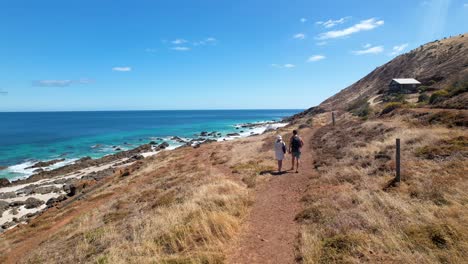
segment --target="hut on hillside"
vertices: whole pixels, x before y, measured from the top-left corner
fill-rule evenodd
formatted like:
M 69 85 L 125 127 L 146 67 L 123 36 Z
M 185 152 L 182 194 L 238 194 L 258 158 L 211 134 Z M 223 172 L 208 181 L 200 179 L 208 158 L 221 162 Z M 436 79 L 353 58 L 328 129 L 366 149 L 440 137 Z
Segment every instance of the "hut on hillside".
M 393 78 L 389 85 L 389 92 L 392 93 L 404 93 L 402 94 L 416 93 L 418 88 L 421 84 L 420 82 L 413 78 L 395 78 L 394 80 Z

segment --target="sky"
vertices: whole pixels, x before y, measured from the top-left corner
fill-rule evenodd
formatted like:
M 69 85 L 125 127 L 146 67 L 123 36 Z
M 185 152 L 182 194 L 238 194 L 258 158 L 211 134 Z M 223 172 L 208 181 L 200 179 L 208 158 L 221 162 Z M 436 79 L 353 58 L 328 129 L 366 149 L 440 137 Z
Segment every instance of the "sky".
M 308 1 L 302 0 L 239 0 L 235 1 L 213 0 L 186 1 L 180 0 L 154 1 L 84 0 L 55 1 L 47 0 L 0 0 L 0 111 L 62 111 L 196 109 L 303 109 L 316 105 L 363 77 L 371 71 L 395 57 L 430 41 L 468 32 L 468 0 L 411 0 Z

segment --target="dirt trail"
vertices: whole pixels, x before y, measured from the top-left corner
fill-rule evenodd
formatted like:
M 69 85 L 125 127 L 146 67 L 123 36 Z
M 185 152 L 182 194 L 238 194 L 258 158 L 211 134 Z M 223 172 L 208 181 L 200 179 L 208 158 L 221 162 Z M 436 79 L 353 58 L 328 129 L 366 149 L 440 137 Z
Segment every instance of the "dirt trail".
M 284 264 L 291 263 L 295 263 L 295 245 L 299 231 L 299 226 L 294 220 L 295 216 L 302 208 L 300 200 L 307 186 L 308 178 L 313 175 L 312 160 L 312 155 L 308 143 L 313 135 L 313 130 L 309 129 L 301 130 L 301 135 L 306 145 L 302 152 L 300 172 L 296 174 L 292 171 L 288 171 L 285 174 L 272 176 L 271 180 L 265 183 L 257 189 L 254 204 L 251 211 L 244 224 L 244 227 L 238 241 L 232 248 L 228 250 L 227 263 L 235 264 L 272 263 L 279 263 Z M 282 165 L 288 170 L 291 165 L 291 159 L 289 154 Z

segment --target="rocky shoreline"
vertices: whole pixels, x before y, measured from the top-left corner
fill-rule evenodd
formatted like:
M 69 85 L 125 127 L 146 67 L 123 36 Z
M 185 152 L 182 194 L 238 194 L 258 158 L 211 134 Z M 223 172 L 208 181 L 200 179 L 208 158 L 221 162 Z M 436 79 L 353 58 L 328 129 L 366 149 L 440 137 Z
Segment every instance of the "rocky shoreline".
M 161 138 L 157 138 L 160 143 L 153 141 L 130 150 L 123 151 L 96 159 L 84 157 L 71 164 L 51 170 L 46 170 L 42 168 L 62 161 L 64 159 L 58 159 L 38 162 L 30 167 L 38 169 L 36 173 L 25 179 L 21 179 L 10 182 L 6 179 L 0 179 L 0 233 L 20 223 L 28 222 L 29 219 L 49 208 L 76 195 L 81 191 L 83 182 L 97 182 L 116 173 L 123 168 L 146 157 L 156 154 L 160 151 L 169 148 L 170 144 Z M 212 142 L 229 140 L 242 137 L 255 135 L 273 130 L 287 124 L 275 122 L 257 123 L 240 124 L 235 127 L 241 131 L 234 133 L 229 133 L 224 137 L 218 131 L 203 131 L 192 138 L 185 138 L 174 136 L 169 138 L 172 142 L 177 142 L 180 147 L 195 147 Z M 246 132 L 242 130 L 251 130 Z M 262 129 L 257 131 L 254 129 Z

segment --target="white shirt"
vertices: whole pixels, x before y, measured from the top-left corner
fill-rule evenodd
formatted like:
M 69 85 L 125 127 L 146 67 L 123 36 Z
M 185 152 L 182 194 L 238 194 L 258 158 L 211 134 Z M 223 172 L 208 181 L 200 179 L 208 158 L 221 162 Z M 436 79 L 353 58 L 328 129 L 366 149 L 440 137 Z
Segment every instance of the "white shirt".
M 277 160 L 282 160 L 284 159 L 284 155 L 283 146 L 285 146 L 285 143 L 282 141 L 277 141 L 279 140 L 275 141 L 275 147 L 274 145 L 275 152 L 275 156 Z

